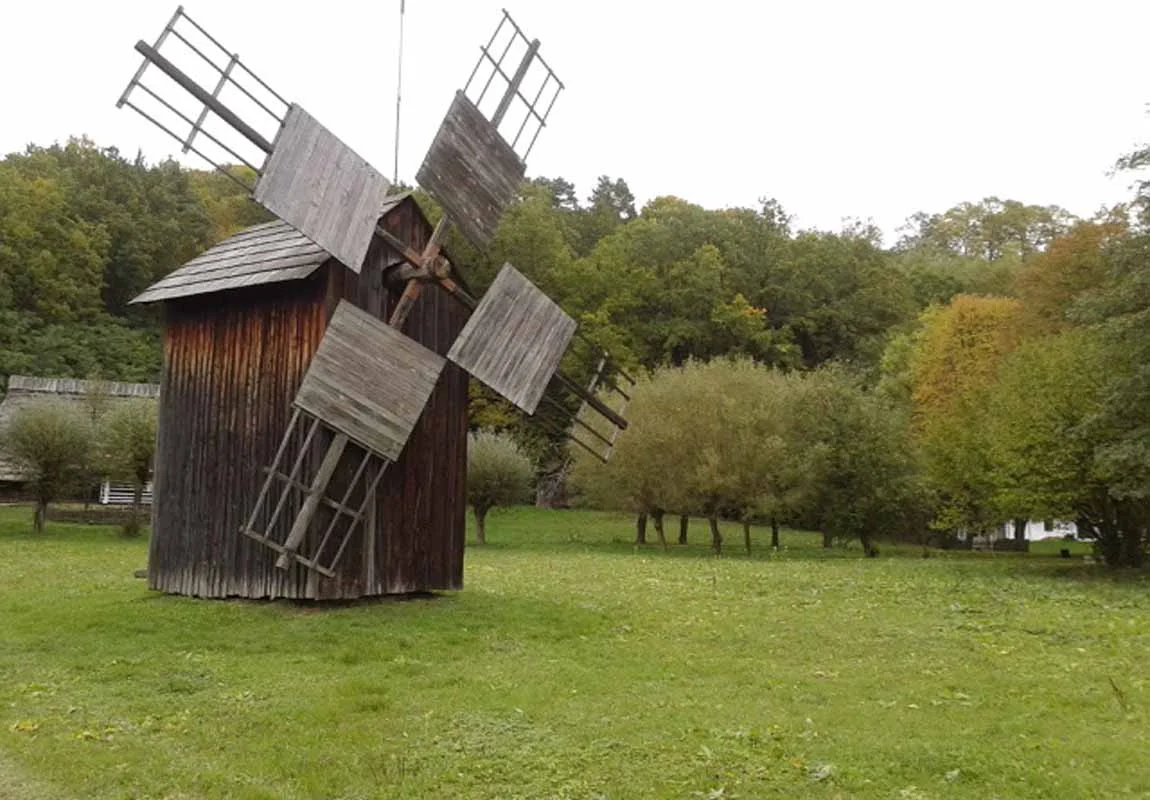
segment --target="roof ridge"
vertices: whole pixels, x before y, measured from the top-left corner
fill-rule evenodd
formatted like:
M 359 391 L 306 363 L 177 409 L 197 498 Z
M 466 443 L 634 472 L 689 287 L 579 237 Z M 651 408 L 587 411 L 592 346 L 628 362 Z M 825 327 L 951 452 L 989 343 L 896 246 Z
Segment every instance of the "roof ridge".
M 62 377 L 41 377 L 12 374 L 8 380 L 8 392 L 19 391 L 34 393 L 65 395 L 81 395 L 91 391 L 103 391 L 111 396 L 126 397 L 159 397 L 159 384 L 77 379 Z

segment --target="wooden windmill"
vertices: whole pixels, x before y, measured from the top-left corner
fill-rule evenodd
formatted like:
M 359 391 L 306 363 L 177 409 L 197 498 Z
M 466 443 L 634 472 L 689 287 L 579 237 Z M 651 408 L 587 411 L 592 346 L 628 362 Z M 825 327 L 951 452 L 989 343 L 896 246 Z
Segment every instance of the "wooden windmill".
M 136 43 L 144 61 L 119 99 L 250 191 L 253 199 L 306 239 L 269 245 L 241 239 L 208 262 L 230 265 L 229 287 L 246 278 L 233 265 L 244 254 L 265 261 L 275 254 L 279 270 L 314 269 L 317 248 L 357 275 L 370 251 L 387 250 L 391 276 L 406 283 L 388 318 L 382 320 L 346 301 L 338 301 L 294 396 L 290 418 L 239 533 L 273 550 L 278 570 L 299 566 L 334 579 L 344 552 L 366 520 L 382 475 L 401 455 L 448 362 L 457 365 L 531 416 L 543 402 L 565 411 L 573 398 L 583 404 L 562 433 L 603 460 L 609 459 L 616 435 L 628 425 L 622 415 L 629 395 L 617 379 L 634 384 L 601 350 L 591 386 L 582 386 L 558 370 L 576 332 L 576 322 L 510 264 L 505 264 L 487 292 L 477 301 L 455 277 L 459 273 L 440 250 L 443 237 L 451 224 L 481 250 L 489 244 L 503 211 L 516 198 L 526 161 L 563 85 L 539 54 L 539 40 L 529 40 L 505 11 L 463 90 L 457 92 L 416 178 L 446 212 L 419 250 L 380 224 L 384 208 L 394 205 L 388 180 L 301 107 L 284 99 L 179 8 L 153 44 Z M 404 323 L 421 294 L 432 283 L 472 312 L 444 357 L 403 333 Z M 143 82 L 152 65 L 175 84 L 159 90 Z M 602 400 L 604 389 L 622 399 L 618 411 Z M 221 166 L 226 162 L 248 166 L 248 175 Z M 251 282 L 266 280 L 267 271 L 251 269 Z M 605 424 L 589 425 L 583 415 L 597 415 Z M 197 80 L 192 64 L 208 77 Z

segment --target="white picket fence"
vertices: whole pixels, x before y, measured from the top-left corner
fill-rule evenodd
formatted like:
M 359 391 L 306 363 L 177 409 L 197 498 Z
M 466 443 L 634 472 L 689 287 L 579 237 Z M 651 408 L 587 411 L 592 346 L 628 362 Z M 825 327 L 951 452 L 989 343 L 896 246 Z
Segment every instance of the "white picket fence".
M 106 481 L 101 484 L 99 502 L 103 505 L 131 505 L 133 501 L 134 490 L 132 484 L 114 483 Z M 152 483 L 150 480 L 144 487 L 142 495 L 142 504 L 151 506 L 152 501 Z

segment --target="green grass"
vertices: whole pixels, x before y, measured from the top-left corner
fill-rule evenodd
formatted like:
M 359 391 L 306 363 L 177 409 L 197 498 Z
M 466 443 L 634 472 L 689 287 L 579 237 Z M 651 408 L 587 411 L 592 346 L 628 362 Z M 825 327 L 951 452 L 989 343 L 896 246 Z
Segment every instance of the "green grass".
M 0 512 L 0 796 L 39 798 L 1062 798 L 1150 796 L 1150 584 L 1139 576 L 1114 579 L 1093 566 L 1051 555 L 979 554 L 922 559 L 916 550 L 884 547 L 880 559 L 860 559 L 857 549 L 822 550 L 813 536 L 784 531 L 784 552 L 740 555 L 741 531 L 726 527 L 730 556 L 707 556 L 704 527 L 696 522 L 688 548 L 633 548 L 631 521 L 618 515 L 519 509 L 490 515 L 490 546 L 468 550 L 465 591 L 427 599 L 322 607 L 304 604 L 200 601 L 152 594 L 131 573 L 146 562 L 145 540 L 123 541 L 110 528 L 55 525 L 42 538 L 28 534 L 26 508 Z

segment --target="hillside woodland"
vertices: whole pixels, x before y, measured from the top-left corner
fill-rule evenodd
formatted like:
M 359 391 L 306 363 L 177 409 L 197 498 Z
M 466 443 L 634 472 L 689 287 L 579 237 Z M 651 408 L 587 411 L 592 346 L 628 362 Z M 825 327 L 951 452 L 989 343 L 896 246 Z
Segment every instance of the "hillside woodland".
M 765 196 L 755 208 L 706 209 L 681 197 L 657 197 L 639 209 L 625 179 L 602 176 L 585 197 L 563 178 L 537 178 L 525 184 L 485 254 L 453 236 L 446 246 L 477 292 L 511 261 L 578 320 L 584 333 L 639 378 L 626 431 L 609 466 L 598 467 L 473 384 L 472 426 L 508 432 L 533 458 L 541 475 L 564 474 L 573 463 L 577 499 L 658 516 L 669 513 L 812 525 L 834 538 L 858 538 L 869 551 L 882 536 L 922 537 L 925 532 L 982 531 L 1012 519 L 1068 518 L 1097 540 L 1101 557 L 1114 566 L 1142 565 L 1150 535 L 1150 189 L 1140 184 L 1127 203 L 1082 220 L 1060 209 L 992 197 L 911 216 L 892 245 L 870 224 L 852 223 L 837 231 L 796 229 L 780 202 Z M 267 218 L 227 176 L 133 158 L 80 138 L 10 154 L 0 162 L 0 379 L 12 373 L 156 382 L 161 365 L 159 312 L 128 304 L 142 289 L 224 237 Z M 1150 148 L 1119 158 L 1118 168 L 1136 171 L 1150 162 Z M 578 346 L 568 356 L 572 372 L 589 370 L 589 354 Z M 416 191 L 432 219 L 439 210 Z

